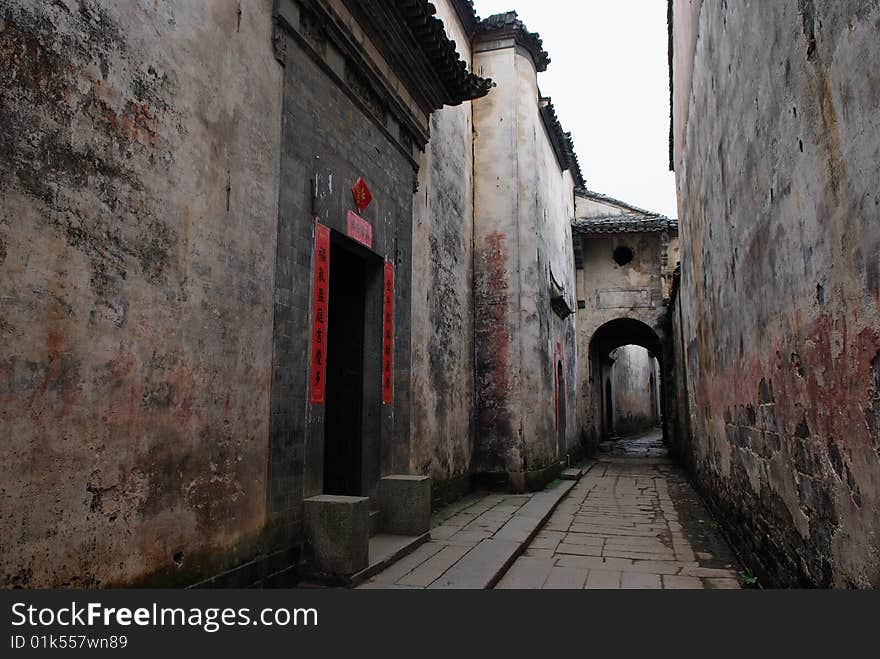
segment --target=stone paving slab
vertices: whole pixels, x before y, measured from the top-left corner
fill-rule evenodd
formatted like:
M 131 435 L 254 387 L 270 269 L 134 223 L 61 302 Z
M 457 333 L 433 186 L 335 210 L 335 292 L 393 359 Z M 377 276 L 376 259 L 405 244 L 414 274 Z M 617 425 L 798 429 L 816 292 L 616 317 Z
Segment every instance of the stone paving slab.
M 623 572 L 621 579 L 621 589 L 662 589 L 662 577 L 658 574 L 633 572 Z
M 434 589 L 440 588 L 453 589 L 487 589 L 493 586 L 513 562 L 522 549 L 523 541 L 490 538 L 480 542 L 457 561 L 440 577 L 431 583 L 428 587 Z
M 369 539 L 369 566 L 365 569 L 351 577 L 349 581 L 350 585 L 358 585 L 370 577 L 383 571 L 391 565 L 408 556 L 429 540 L 429 534 L 425 533 L 418 536 L 409 536 L 386 534 L 376 534 Z
M 537 528 L 536 518 L 531 516 L 527 517 L 519 515 L 515 515 L 495 533 L 493 537 L 497 539 L 506 540 L 521 543 L 527 542 L 535 532 Z
M 542 549 L 556 549 L 559 543 L 563 541 L 566 534 L 562 532 L 546 531 L 542 531 L 537 534 L 530 545 L 531 548 Z
M 556 481 L 541 492 L 523 495 L 488 493 L 470 496 L 432 515 L 431 540 L 359 587 L 364 588 L 492 588 L 534 538 L 552 554 L 553 543 L 552 536 L 536 538 L 538 532 L 557 506 L 576 485 L 577 481 Z M 557 533 L 556 542 L 562 539 L 563 533 Z
M 619 589 L 621 584 L 622 572 L 611 570 L 590 569 L 588 573 L 585 589 Z
M 527 548 L 523 550 L 523 556 L 537 557 L 542 558 L 549 558 L 553 557 L 554 553 L 553 549 L 541 549 Z
M 726 578 L 708 578 L 703 581 L 707 588 L 718 589 L 739 589 L 740 587 L 738 579 Z
M 463 546 L 447 545 L 423 563 L 417 566 L 410 572 L 394 582 L 395 584 L 420 588 L 426 588 L 440 577 L 460 559 L 470 551 L 471 547 Z M 383 582 L 382 573 L 374 581 Z
M 496 587 L 500 589 L 518 589 L 541 588 L 547 580 L 554 566 L 555 561 L 551 558 L 520 557 L 515 564 L 503 577 Z
M 663 589 L 701 589 L 705 587 L 699 578 L 693 577 L 674 575 L 663 575 Z
M 557 566 L 553 566 L 544 583 L 541 587 L 547 589 L 583 589 L 587 579 L 590 570 Z
M 428 542 L 417 549 L 412 553 L 379 573 L 370 581 L 374 583 L 383 583 L 390 586 L 411 572 L 417 567 L 441 551 L 446 545 L 439 544 L 434 542 Z

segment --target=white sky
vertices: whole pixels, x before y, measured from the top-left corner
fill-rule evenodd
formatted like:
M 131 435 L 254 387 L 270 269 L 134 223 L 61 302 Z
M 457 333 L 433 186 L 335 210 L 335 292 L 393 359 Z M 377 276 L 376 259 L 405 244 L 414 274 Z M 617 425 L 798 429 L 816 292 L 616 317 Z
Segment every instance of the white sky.
M 677 217 L 674 175 L 668 171 L 669 96 L 667 58 L 666 0 L 474 0 L 477 13 L 482 17 L 514 9 L 530 31 L 539 33 L 552 60 L 547 71 L 538 75 L 542 95 L 551 97 L 564 130 L 571 132 L 588 188 L 650 210 Z

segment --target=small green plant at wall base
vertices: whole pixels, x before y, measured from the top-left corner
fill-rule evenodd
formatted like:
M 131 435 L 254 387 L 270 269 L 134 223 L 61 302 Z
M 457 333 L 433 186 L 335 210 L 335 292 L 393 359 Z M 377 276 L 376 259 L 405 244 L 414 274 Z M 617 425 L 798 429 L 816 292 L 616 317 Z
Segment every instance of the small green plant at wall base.
M 738 578 L 740 583 L 743 588 L 758 588 L 758 580 L 756 576 L 752 573 L 751 569 L 746 568 L 748 569 L 738 572 Z

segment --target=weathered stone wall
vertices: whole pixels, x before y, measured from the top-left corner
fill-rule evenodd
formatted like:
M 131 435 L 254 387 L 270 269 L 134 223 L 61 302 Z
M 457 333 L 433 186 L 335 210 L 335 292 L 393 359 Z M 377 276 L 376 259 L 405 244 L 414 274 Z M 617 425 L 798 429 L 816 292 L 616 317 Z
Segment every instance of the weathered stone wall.
M 492 79 L 498 85 L 486 97 L 473 102 L 474 142 L 475 191 L 474 196 L 474 243 L 475 257 L 474 288 L 475 310 L 475 418 L 476 435 L 474 470 L 478 472 L 503 473 L 521 470 L 521 408 L 519 402 L 521 362 L 519 344 L 520 257 L 518 234 L 519 198 L 517 185 L 519 169 L 516 146 L 517 90 L 514 48 L 503 48 L 474 53 L 474 65 L 478 74 Z
M 411 473 L 431 474 L 437 496 L 450 497 L 468 488 L 473 439 L 474 382 L 473 281 L 473 130 L 471 102 L 444 108 L 431 115 L 431 139 L 420 162 L 419 185 L 413 201 L 412 362 Z M 434 2 L 448 35 L 457 45 L 463 59 L 470 64 L 470 42 L 449 0 Z
M 520 332 L 522 371 L 523 445 L 523 472 L 535 472 L 544 469 L 578 449 L 579 441 L 576 402 L 577 355 L 576 350 L 576 315 L 560 318 L 551 308 L 551 278 L 562 287 L 569 309 L 576 310 L 571 222 L 574 217 L 574 183 L 570 172 L 561 170 L 540 111 L 541 98 L 532 58 L 520 54 L 516 59 L 519 82 L 517 133 L 517 155 L 520 164 L 518 190 L 519 197 L 520 305 Z M 565 419 L 557 418 L 555 407 L 557 395 L 564 397 Z M 557 383 L 557 368 L 562 364 L 563 383 Z
M 866 1 L 792 0 L 752 3 L 674 0 L 675 157 L 683 247 L 680 320 L 696 477 L 742 550 L 768 584 L 880 587 L 880 345 L 880 199 L 877 188 L 877 164 L 880 159 L 880 73 L 874 63 L 880 60 L 880 3 Z
M 631 434 L 655 427 L 659 424 L 657 389 L 659 380 L 657 362 L 644 347 L 628 345 L 612 351 L 611 356 L 613 363 L 610 376 L 612 387 L 614 426 L 615 433 L 619 435 Z
M 531 55 L 511 41 L 483 43 L 473 55 L 478 74 L 492 78 L 498 86 L 485 98 L 474 102 L 475 148 L 475 252 L 476 430 L 475 472 L 506 473 L 515 487 L 528 487 L 579 445 L 575 387 L 577 368 L 575 318 L 560 319 L 550 308 L 551 274 L 565 290 L 569 306 L 574 307 L 574 271 L 570 223 L 574 215 L 573 180 L 570 173 L 561 169 L 541 117 L 537 75 Z M 558 419 L 554 403 L 558 394 L 566 400 L 565 420 Z M 564 368 L 562 392 L 558 391 L 555 374 L 559 360 Z M 561 439 L 557 428 L 560 421 L 565 429 Z
M 691 389 L 688 384 L 688 377 L 686 357 L 687 353 L 682 328 L 684 323 L 679 285 L 680 285 L 680 274 L 673 289 L 666 321 L 664 353 L 672 358 L 663 363 L 664 387 L 661 392 L 664 405 L 664 427 L 666 443 L 671 453 L 691 472 L 695 472 L 695 456 L 691 426 Z
M 0 126 L 0 405 L 5 454 L 0 473 L 0 582 L 4 586 L 93 586 L 125 583 L 167 571 L 169 580 L 217 570 L 250 557 L 264 521 L 275 238 L 277 216 L 281 72 L 271 49 L 271 0 L 231 3 L 109 2 L 62 0 L 50 3 L 1 0 L 0 5 Z

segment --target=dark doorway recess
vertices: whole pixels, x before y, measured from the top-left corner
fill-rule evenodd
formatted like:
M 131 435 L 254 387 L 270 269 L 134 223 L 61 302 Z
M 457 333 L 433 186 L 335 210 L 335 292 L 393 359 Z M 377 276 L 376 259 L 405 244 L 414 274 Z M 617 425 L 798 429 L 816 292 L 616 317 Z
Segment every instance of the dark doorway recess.
M 614 421 L 612 395 L 612 388 L 610 379 L 606 379 L 605 392 L 606 423 L 605 425 L 606 435 L 609 436 L 613 435 Z
M 328 324 L 323 490 L 325 494 L 357 496 L 362 494 L 364 367 L 364 338 L 366 299 L 366 264 L 364 258 L 347 248 L 339 241 L 334 241 L 331 246 Z
M 559 456 L 564 456 L 566 452 L 566 446 L 565 439 L 567 418 L 566 417 L 566 401 L 565 384 L 563 366 L 561 360 L 557 364 L 556 382 L 557 390 L 557 408 L 556 412 L 557 418 L 557 436 Z
M 651 409 L 651 415 L 654 419 L 659 418 L 658 401 L 655 378 L 654 374 L 651 373 L 649 381 L 649 390 Z

